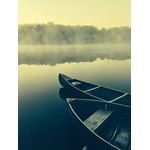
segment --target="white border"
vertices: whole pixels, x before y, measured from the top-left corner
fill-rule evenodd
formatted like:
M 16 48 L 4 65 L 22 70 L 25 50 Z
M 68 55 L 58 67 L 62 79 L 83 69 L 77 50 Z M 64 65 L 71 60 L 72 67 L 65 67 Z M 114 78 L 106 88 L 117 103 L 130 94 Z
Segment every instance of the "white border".
M 131 51 L 132 53 L 131 59 L 132 77 L 131 82 L 132 90 L 131 92 L 132 100 L 132 144 L 131 149 L 134 150 L 150 149 L 149 148 L 150 122 L 149 116 L 150 112 L 150 86 L 149 88 L 150 82 L 150 52 L 149 54 L 150 48 L 150 23 L 149 18 L 150 10 L 149 8 L 150 4 L 148 0 L 133 0 L 131 1 L 132 11 L 132 16 L 131 20 L 132 24 L 131 23 L 132 37 Z
M 0 48 L 0 97 L 0 142 L 1 140 L 0 149 L 3 150 L 11 150 L 15 149 L 16 150 L 18 149 L 18 1 L 16 0 L 4 0 L 6 1 L 1 1 L 0 6 L 0 39 L 1 43 Z

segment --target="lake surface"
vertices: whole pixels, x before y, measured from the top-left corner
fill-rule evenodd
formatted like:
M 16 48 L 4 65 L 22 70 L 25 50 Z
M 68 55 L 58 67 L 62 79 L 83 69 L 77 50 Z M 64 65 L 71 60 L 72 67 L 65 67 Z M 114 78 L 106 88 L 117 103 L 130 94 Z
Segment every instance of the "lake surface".
M 45 65 L 41 63 L 25 63 L 21 63 L 18 67 L 19 78 L 18 76 L 19 83 L 18 88 L 19 86 L 18 97 L 19 97 L 18 104 L 18 140 L 19 150 L 81 150 L 84 146 L 89 144 L 80 133 L 72 121 L 68 112 L 68 107 L 66 102 L 60 97 L 59 93 L 61 86 L 58 80 L 58 74 L 62 73 L 72 77 L 93 83 L 125 91 L 131 93 L 131 61 L 129 58 L 125 59 L 107 59 L 97 58 L 92 61 L 83 61 L 63 62 L 56 63 L 52 65 L 49 64 Z

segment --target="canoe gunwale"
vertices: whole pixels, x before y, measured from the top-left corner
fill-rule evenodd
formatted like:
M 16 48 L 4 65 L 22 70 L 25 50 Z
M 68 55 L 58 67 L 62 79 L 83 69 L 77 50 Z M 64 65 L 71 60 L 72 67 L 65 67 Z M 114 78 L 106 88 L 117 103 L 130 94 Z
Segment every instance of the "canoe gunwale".
M 76 101 L 80 100 L 78 101 L 86 101 L 93 102 L 104 103 L 109 105 L 109 104 L 118 106 L 119 108 L 121 106 L 122 107 L 131 109 L 131 106 L 121 104 L 117 103 L 113 103 L 115 102 L 111 103 L 108 101 L 104 102 L 106 101 L 101 101 L 94 99 L 87 99 L 73 98 L 68 98 L 66 99 L 69 103 L 70 102 L 75 100 Z

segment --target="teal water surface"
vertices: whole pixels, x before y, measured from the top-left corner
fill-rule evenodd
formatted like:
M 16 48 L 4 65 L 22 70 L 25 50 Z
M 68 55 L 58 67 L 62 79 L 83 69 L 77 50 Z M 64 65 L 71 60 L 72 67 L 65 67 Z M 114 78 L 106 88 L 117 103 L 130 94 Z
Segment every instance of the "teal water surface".
M 125 59 L 121 60 L 103 59 L 97 58 L 96 60 L 89 62 L 90 61 L 82 62 L 83 61 L 75 62 L 66 62 L 53 65 L 29 64 L 21 64 L 18 66 L 19 74 L 19 87 L 18 114 L 18 140 L 19 150 L 82 150 L 83 147 L 88 144 L 86 140 L 82 136 L 76 127 L 73 123 L 69 115 L 68 110 L 67 104 L 64 100 L 60 98 L 59 93 L 61 86 L 58 80 L 58 74 L 62 73 L 75 78 L 97 84 L 125 91 L 129 93 L 131 92 L 131 59 Z

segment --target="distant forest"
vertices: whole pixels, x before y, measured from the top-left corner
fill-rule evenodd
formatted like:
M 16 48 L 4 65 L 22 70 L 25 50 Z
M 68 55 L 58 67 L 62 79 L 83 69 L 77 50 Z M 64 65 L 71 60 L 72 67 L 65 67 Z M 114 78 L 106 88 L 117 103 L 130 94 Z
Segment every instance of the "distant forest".
M 130 43 L 131 41 L 131 28 L 129 27 L 117 27 L 106 29 L 107 28 L 98 29 L 97 27 L 93 26 L 68 26 L 55 24 L 51 22 L 50 22 L 46 24 L 29 24 L 19 25 L 18 28 L 18 43 L 21 45 L 45 45 L 68 44 L 95 44 L 114 43 Z

